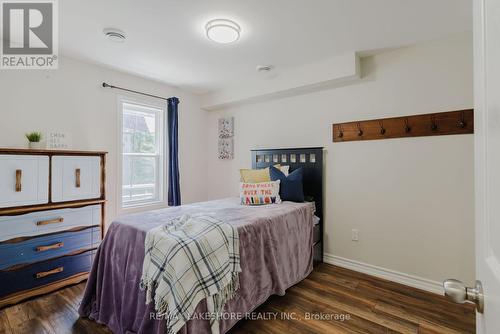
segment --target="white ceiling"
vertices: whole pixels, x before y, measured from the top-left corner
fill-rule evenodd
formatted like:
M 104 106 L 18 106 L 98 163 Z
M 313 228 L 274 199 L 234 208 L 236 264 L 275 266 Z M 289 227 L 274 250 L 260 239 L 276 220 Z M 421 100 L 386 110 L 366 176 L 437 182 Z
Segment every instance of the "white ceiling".
M 290 68 L 323 60 L 348 51 L 364 51 L 402 46 L 443 37 L 447 35 L 472 30 L 472 0 L 140 0 L 59 0 L 61 11 L 61 50 L 63 55 L 94 62 L 175 85 L 199 93 L 203 93 L 223 88 L 236 80 L 244 80 L 245 76 L 252 75 L 259 64 L 271 64 L 278 68 Z M 233 45 L 218 45 L 208 40 L 204 34 L 204 23 L 213 18 L 229 18 L 239 23 L 243 29 L 241 39 Z M 109 42 L 103 37 L 102 30 L 106 27 L 116 27 L 127 33 L 127 41 L 122 44 Z

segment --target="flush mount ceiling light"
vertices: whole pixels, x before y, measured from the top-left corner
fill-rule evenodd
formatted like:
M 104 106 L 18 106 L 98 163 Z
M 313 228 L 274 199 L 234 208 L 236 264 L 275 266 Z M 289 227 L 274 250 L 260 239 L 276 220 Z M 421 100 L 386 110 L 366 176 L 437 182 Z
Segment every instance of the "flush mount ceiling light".
M 222 44 L 227 44 L 232 43 L 236 41 L 240 38 L 241 27 L 235 22 L 227 19 L 215 19 L 208 22 L 205 27 L 207 38 L 215 42 Z
M 114 28 L 105 28 L 103 31 L 104 34 L 107 39 L 113 42 L 120 43 L 124 42 L 126 40 L 126 36 L 124 32 L 118 29 Z

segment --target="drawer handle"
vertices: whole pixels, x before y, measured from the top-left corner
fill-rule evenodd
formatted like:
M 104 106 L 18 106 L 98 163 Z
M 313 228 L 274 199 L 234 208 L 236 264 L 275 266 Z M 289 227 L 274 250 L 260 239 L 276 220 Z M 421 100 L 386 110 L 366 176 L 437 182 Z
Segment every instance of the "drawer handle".
M 62 266 L 48 271 L 42 272 L 37 273 L 36 276 L 37 279 L 43 278 L 48 276 L 53 275 L 58 273 L 63 272 L 64 268 Z
M 21 192 L 22 190 L 22 170 L 18 169 L 17 171 L 16 169 L 16 178 L 15 191 L 17 192 Z
M 39 226 L 51 224 L 57 223 L 61 223 L 64 222 L 64 218 L 59 218 L 55 219 L 42 221 L 38 221 L 36 224 Z
M 63 242 L 59 242 L 54 244 L 45 246 L 37 246 L 36 249 L 37 252 L 42 252 L 55 249 L 61 248 L 65 245 L 64 244 Z
M 81 171 L 78 167 L 76 170 L 75 168 L 75 186 L 76 188 L 80 188 L 81 184 Z

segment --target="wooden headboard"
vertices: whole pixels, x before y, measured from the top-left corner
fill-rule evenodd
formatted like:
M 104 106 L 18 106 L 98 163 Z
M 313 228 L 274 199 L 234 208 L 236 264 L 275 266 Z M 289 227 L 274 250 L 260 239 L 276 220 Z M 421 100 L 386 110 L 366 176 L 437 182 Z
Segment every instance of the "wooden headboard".
M 276 149 L 262 149 L 252 150 L 252 168 L 255 169 L 265 168 L 275 164 L 290 165 L 290 172 L 301 167 L 303 168 L 303 184 L 306 201 L 314 201 L 316 206 L 316 216 L 320 218 L 320 240 L 323 241 L 323 147 L 314 147 L 310 148 L 298 148 Z M 321 243 L 321 260 L 323 256 Z

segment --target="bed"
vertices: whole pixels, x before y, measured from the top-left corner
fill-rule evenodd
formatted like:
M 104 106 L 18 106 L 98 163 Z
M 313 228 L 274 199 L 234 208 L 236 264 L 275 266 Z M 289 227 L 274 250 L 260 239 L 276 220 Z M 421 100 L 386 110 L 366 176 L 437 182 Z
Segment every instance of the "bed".
M 240 241 L 240 256 L 241 260 L 240 287 L 235 297 L 226 304 L 223 317 L 220 321 L 220 333 L 226 333 L 238 322 L 273 295 L 284 295 L 286 289 L 299 282 L 309 275 L 313 268 L 313 258 L 320 258 L 317 250 L 315 256 L 314 231 L 314 214 L 321 216 L 318 206 L 323 205 L 317 201 L 300 203 L 286 202 L 279 204 L 254 207 L 240 205 L 239 197 L 198 203 L 121 217 L 112 223 L 97 253 L 79 311 L 80 315 L 105 325 L 115 333 L 148 333 L 165 334 L 165 321 L 157 317 L 153 305 L 145 305 L 145 293 L 139 287 L 144 256 L 144 242 L 147 231 L 173 218 L 186 214 L 209 214 L 237 227 Z M 205 315 L 207 308 L 204 300 L 198 304 L 193 318 L 178 333 L 211 333 L 209 322 Z M 276 151 L 269 156 L 269 150 L 252 151 L 253 167 L 274 163 L 277 154 L 285 154 L 285 150 Z M 321 177 L 317 178 L 317 174 L 305 167 L 304 186 L 306 196 L 318 192 L 317 185 L 321 185 Z M 299 154 L 291 169 L 301 164 L 300 155 L 310 149 L 292 149 L 286 151 L 290 160 L 290 154 Z M 322 150 L 314 149 L 314 161 L 315 167 L 322 163 Z M 305 185 L 312 180 L 317 186 Z

